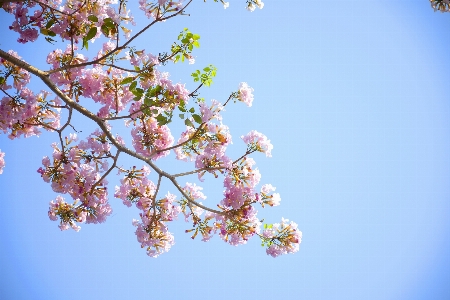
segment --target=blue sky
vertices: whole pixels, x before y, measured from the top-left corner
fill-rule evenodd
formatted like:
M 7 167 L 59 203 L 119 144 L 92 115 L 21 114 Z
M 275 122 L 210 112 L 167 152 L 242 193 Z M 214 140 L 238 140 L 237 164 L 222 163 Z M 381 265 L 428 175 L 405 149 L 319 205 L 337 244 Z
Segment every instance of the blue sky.
M 254 129 L 266 134 L 274 145 L 273 158 L 253 154 L 262 175 L 261 183 L 272 183 L 281 195 L 281 207 L 260 210 L 259 216 L 276 223 L 282 217 L 295 220 L 304 234 L 299 253 L 274 259 L 266 255 L 256 239 L 244 246 L 232 247 L 215 237 L 208 243 L 190 239 L 183 231 L 189 226 L 181 220 L 170 225 L 177 241 L 169 252 L 155 259 L 149 258 L 136 240 L 131 222 L 138 214 L 137 209 L 123 206 L 120 200 L 111 198 L 114 214 L 102 225 L 83 225 L 80 232 L 62 232 L 47 218 L 48 202 L 57 196 L 36 172 L 43 156 L 52 154 L 50 146 L 57 135 L 45 134 L 40 137 L 10 141 L 6 135 L 0 135 L 0 149 L 6 153 L 6 167 L 0 178 L 0 240 L 0 299 L 130 299 L 135 298 L 187 299 L 450 299 L 450 98 L 448 88 L 450 61 L 448 54 L 450 14 L 433 13 L 428 1 L 265 1 L 264 9 L 248 13 L 242 0 L 231 0 L 228 10 L 211 1 L 194 1 L 189 16 L 176 18 L 158 26 L 139 41 L 138 46 L 156 54 L 167 49 L 184 26 L 201 36 L 201 48 L 194 52 L 197 64 L 168 66 L 174 81 L 186 82 L 190 88 L 194 87 L 190 73 L 211 63 L 219 69 L 213 86 L 201 92 L 205 98 L 223 101 L 243 80 L 255 89 L 255 99 L 252 109 L 240 103 L 228 108 L 223 118 L 234 137 L 233 153 L 237 155 L 246 147 L 238 137 Z M 45 57 L 52 48 L 41 38 L 34 44 L 16 45 L 16 36 L 7 30 L 12 18 L 1 13 L 1 50 L 14 49 L 27 61 L 45 69 Z M 213 204 L 221 200 L 222 184 L 210 177 L 202 184 L 208 197 L 204 204 Z M 173 154 L 161 164 L 170 170 L 189 170 L 193 166 L 175 161 Z M 77 128 L 88 134 L 92 128 L 79 122 Z M 134 11 L 139 27 L 143 20 L 141 11 Z M 176 191 L 168 184 L 164 184 L 161 192 Z M 111 191 L 118 180 L 110 178 Z

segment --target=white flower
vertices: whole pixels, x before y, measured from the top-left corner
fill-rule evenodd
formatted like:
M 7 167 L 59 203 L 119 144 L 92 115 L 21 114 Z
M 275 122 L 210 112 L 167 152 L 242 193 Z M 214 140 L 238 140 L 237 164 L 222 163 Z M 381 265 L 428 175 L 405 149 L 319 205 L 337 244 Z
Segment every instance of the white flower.
M 260 0 L 256 0 L 256 2 L 255 0 L 256 4 L 260 10 L 261 9 L 264 7 L 264 3 Z
M 229 7 L 229 2 L 223 2 L 224 9 L 227 9 L 225 8 Z
M 247 7 L 247 11 L 248 9 L 251 13 L 252 12 L 254 11 L 256 7 L 252 4 L 254 3 L 250 3 Z

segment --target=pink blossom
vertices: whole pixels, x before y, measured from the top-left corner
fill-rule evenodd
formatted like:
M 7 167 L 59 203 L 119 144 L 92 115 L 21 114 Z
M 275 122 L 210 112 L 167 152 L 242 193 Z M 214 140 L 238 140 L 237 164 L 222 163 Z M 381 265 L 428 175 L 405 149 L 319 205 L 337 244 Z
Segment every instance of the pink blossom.
M 1 175 L 3 172 L 3 168 L 5 167 L 5 163 L 4 158 L 5 154 L 3 151 L 2 153 L 0 148 L 0 173 Z
M 254 130 L 251 130 L 247 135 L 243 136 L 241 136 L 241 139 L 247 144 L 251 151 L 252 150 L 253 150 L 265 153 L 267 157 L 271 157 L 271 152 L 273 148 L 273 146 L 266 136 Z
M 153 161 L 166 156 L 171 152 L 169 150 L 165 151 L 158 151 L 167 148 L 173 145 L 174 139 L 170 131 L 169 127 L 165 125 L 159 126 L 155 118 L 151 117 L 140 121 L 139 125 L 132 129 L 131 133 L 133 141 L 133 145 L 137 153 L 141 154 L 147 157 L 152 157 Z
M 254 90 L 253 88 L 249 87 L 247 83 L 245 82 L 241 82 L 239 87 L 237 99 L 245 103 L 249 108 L 250 106 L 251 108 L 254 97 L 252 93 Z

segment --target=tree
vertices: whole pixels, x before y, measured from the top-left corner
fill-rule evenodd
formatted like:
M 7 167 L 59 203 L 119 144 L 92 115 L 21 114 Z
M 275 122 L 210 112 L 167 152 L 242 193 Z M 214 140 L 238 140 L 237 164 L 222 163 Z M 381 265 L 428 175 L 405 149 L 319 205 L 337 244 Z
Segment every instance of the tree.
M 251 107 L 253 99 L 253 89 L 243 81 L 223 104 L 213 99 L 210 103 L 198 96 L 200 89 L 211 85 L 217 70 L 212 64 L 191 74 L 198 86 L 192 91 L 187 90 L 184 84 L 173 83 L 166 72 L 159 71 L 169 63 L 188 62 L 194 64 L 193 50 L 200 46 L 200 36 L 185 28 L 167 52 L 155 55 L 131 45 L 154 25 L 185 14 L 192 0 L 187 3 L 163 0 L 152 2 L 139 0 L 140 8 L 151 21 L 134 35 L 128 25 L 135 23 L 126 5 L 127 0 L 43 1 L 4 1 L 3 9 L 16 17 L 10 29 L 19 34 L 18 43 L 35 42 L 41 36 L 50 44 L 66 43 L 66 50 L 56 49 L 48 54 L 46 60 L 52 67 L 45 71 L 26 62 L 13 50 L 5 51 L 0 49 L 0 89 L 4 95 L 0 104 L 0 129 L 12 139 L 37 135 L 43 130 L 57 134 L 58 142 L 52 144 L 53 150 L 51 157 L 44 157 L 38 172 L 58 195 L 50 204 L 48 215 L 51 220 L 58 221 L 60 230 L 80 230 L 78 223 L 103 223 L 112 211 L 108 199 L 107 178 L 115 169 L 122 177 L 120 186 L 115 187 L 114 197 L 121 199 L 127 207 L 134 205 L 140 210 L 140 220 L 133 220 L 137 238 L 149 256 L 155 257 L 169 250 L 175 239 L 168 229 L 168 222 L 175 220 L 181 212 L 193 226 L 189 231 L 194 239 L 199 233 L 206 242 L 216 233 L 226 242 L 232 245 L 245 244 L 252 236 L 259 236 L 268 254 L 274 257 L 298 251 L 302 235 L 294 222 L 284 219 L 279 223 L 262 225 L 263 221 L 258 219 L 255 205 L 276 206 L 280 204 L 280 196 L 272 185 L 265 184 L 256 192 L 261 176 L 250 154 L 260 151 L 270 158 L 273 146 L 265 135 L 253 130 L 241 138 L 246 145 L 246 151 L 235 160 L 227 156 L 226 151 L 232 140 L 228 127 L 222 123 L 221 112 L 232 102 L 242 102 Z M 179 178 L 196 173 L 201 182 L 207 177 L 222 178 L 225 190 L 223 199 L 214 209 L 199 202 L 206 197 L 197 183 L 179 184 Z M 193 171 L 171 174 L 159 167 L 155 162 L 169 155 L 173 149 L 177 160 L 195 163 Z M 77 114 L 95 125 L 97 129 L 78 143 L 78 130 L 74 120 Z M 132 148 L 114 131 L 123 121 L 130 130 Z M 178 201 L 176 194 L 159 195 L 162 179 L 170 181 L 181 197 Z M 94 40 L 104 41 L 97 54 L 91 61 L 84 55 Z M 125 154 L 145 164 L 140 168 L 135 166 L 125 167 L 119 161 Z M 176 142 L 168 125 L 175 126 L 177 119 L 184 123 L 184 130 Z M 33 93 L 30 87 L 32 74 L 48 89 Z M 246 0 L 246 7 L 250 12 L 265 5 L 260 0 Z M 5 166 L 4 153 L 0 152 L 0 174 Z M 66 194 L 74 200 L 70 204 L 59 194 Z M 150 178 L 150 172 L 156 173 L 154 182 Z M 221 0 L 225 9 L 230 4 Z M 95 102 L 100 108 L 96 111 Z

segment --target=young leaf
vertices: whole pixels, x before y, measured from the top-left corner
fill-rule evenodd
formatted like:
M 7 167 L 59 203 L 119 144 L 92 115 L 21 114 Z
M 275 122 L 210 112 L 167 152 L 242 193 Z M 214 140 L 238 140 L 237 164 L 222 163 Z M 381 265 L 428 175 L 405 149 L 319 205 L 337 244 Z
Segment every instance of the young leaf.
M 192 115 L 192 116 L 195 122 L 198 122 L 196 123 L 200 124 L 202 123 L 202 119 L 199 115 L 195 114 Z
M 97 27 L 92 27 L 87 34 L 85 38 L 86 38 L 87 41 L 92 40 L 90 39 L 94 38 L 97 33 Z
M 135 79 L 132 77 L 126 77 L 126 78 L 122 80 L 120 84 L 123 85 L 130 83 Z
M 89 20 L 92 22 L 98 22 L 98 18 L 94 15 L 92 15 L 88 17 L 88 21 Z
M 187 126 L 194 127 L 193 123 L 188 119 L 185 120 L 185 125 Z
M 49 29 L 55 22 L 53 19 L 49 21 L 46 25 L 46 29 Z
M 134 81 L 130 84 L 129 89 L 131 91 L 132 91 L 136 88 L 137 84 L 137 83 L 138 82 Z

